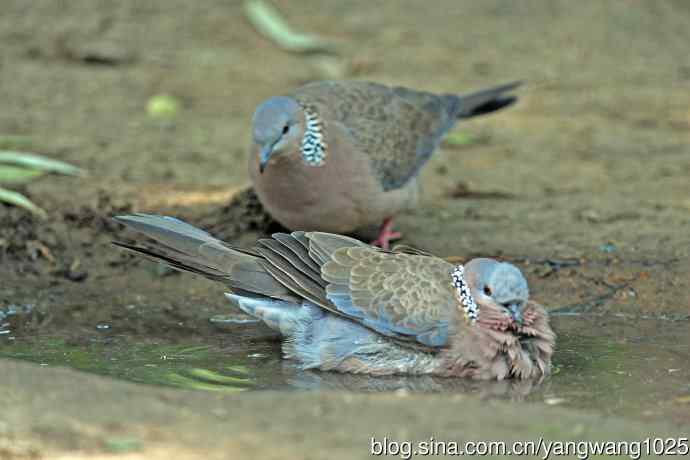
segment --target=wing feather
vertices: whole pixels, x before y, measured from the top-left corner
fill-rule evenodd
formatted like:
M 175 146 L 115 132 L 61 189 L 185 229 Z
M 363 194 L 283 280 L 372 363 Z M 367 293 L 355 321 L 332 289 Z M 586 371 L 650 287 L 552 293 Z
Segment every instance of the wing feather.
M 311 233 L 275 234 L 272 239 L 261 240 L 251 251 L 235 248 L 214 238 L 207 233 L 181 221 L 163 216 L 135 215 L 119 216 L 117 220 L 154 239 L 149 247 L 118 243 L 122 246 L 150 258 L 163 261 L 176 269 L 190 271 L 223 282 L 234 291 L 285 299 L 295 303 L 305 300 L 411 346 L 440 347 L 446 343 L 456 306 L 450 282 L 452 265 L 438 258 L 414 254 L 387 252 L 348 237 L 317 232 Z
M 337 82 L 333 81 L 323 81 L 305 85 L 291 94 L 294 98 L 318 113 L 323 111 L 326 119 L 333 122 L 329 129 L 339 129 L 352 138 L 357 147 L 369 158 L 371 166 L 384 190 L 390 190 L 402 187 L 417 174 L 438 146 L 443 136 L 454 126 L 458 119 L 493 112 L 513 103 L 517 97 L 505 94 L 519 86 L 519 81 L 463 95 L 437 94 L 400 87 L 388 87 L 377 83 L 358 81 Z
M 450 273 L 452 265 L 440 259 L 421 255 L 388 253 L 373 249 L 359 247 L 337 249 L 329 261 L 322 266 L 322 276 L 329 284 L 326 290 L 326 296 L 339 310 L 384 335 L 396 337 L 407 336 L 426 346 L 439 347 L 446 343 L 456 308 L 456 303 L 450 282 Z

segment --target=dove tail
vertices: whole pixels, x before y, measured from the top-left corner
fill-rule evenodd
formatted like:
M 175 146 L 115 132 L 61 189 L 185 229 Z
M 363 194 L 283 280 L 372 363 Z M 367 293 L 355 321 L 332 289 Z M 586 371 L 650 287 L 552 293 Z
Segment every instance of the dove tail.
M 520 86 L 522 82 L 517 81 L 506 84 L 482 90 L 469 94 L 457 96 L 447 96 L 448 105 L 449 103 L 448 113 L 454 114 L 458 119 L 469 118 L 494 112 L 511 105 L 517 100 L 517 96 L 505 94 Z
M 150 259 L 162 262 L 174 269 L 195 273 L 224 284 L 236 293 L 287 300 L 294 300 L 295 296 L 267 272 L 263 265 L 261 256 L 253 252 L 231 247 L 202 230 L 175 218 L 165 216 L 140 214 L 113 217 L 115 221 L 123 224 L 153 240 L 145 245 L 136 245 L 120 242 L 112 242 L 117 246 L 130 250 Z

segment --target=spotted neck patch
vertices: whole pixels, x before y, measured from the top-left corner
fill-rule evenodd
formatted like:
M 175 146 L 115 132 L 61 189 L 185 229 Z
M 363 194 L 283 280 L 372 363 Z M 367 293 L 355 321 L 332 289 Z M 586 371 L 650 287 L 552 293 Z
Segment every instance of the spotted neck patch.
M 311 166 L 323 166 L 327 153 L 327 145 L 324 139 L 322 123 L 316 111 L 303 105 L 303 109 L 305 116 L 305 129 L 301 144 L 301 153 L 305 162 Z
M 452 284 L 456 292 L 456 294 L 464 310 L 465 317 L 472 325 L 476 322 L 479 312 L 479 307 L 476 303 L 470 291 L 470 289 L 464 277 L 464 267 L 461 265 L 457 265 L 451 273 Z

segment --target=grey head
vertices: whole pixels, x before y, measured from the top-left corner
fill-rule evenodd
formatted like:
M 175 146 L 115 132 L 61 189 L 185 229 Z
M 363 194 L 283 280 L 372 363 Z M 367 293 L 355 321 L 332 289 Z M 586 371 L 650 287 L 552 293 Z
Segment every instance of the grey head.
M 253 117 L 253 142 L 258 145 L 260 149 L 259 154 L 260 172 L 263 172 L 271 157 L 281 152 L 287 151 L 288 146 L 292 145 L 299 146 L 299 140 L 304 122 L 304 116 L 303 109 L 295 99 L 283 96 L 270 98 L 259 105 L 256 110 Z
M 519 325 L 522 321 L 522 312 L 529 298 L 529 293 L 526 279 L 518 268 L 511 264 L 486 258 L 479 258 L 471 260 L 465 267 L 466 277 L 471 286 L 473 295 L 480 305 L 492 305 L 503 310 Z

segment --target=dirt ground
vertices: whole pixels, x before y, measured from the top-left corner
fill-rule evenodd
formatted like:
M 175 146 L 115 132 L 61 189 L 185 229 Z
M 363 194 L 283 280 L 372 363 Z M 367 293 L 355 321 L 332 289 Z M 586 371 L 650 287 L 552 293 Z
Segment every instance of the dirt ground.
M 405 242 L 444 256 L 497 256 L 514 262 L 527 274 L 533 298 L 555 310 L 584 315 L 615 315 L 688 321 L 690 306 L 690 5 L 687 1 L 454 1 L 346 2 L 330 1 L 274 2 L 296 27 L 331 37 L 339 45 L 337 58 L 288 54 L 257 34 L 243 17 L 242 2 L 232 0 L 182 1 L 4 0 L 0 17 L 0 135 L 25 135 L 31 142 L 20 147 L 79 165 L 90 172 L 86 178 L 45 177 L 20 189 L 50 214 L 44 222 L 0 204 L 0 305 L 33 305 L 32 314 L 11 319 L 14 335 L 64 332 L 89 334 L 101 322 L 122 334 L 163 337 L 201 337 L 212 330 L 207 318 L 228 310 L 219 288 L 190 276 L 156 276 L 147 266 L 109 245 L 122 231 L 108 216 L 136 211 L 175 215 L 243 246 L 276 228 L 249 192 L 245 165 L 253 110 L 260 101 L 316 78 L 357 78 L 442 92 L 466 91 L 517 79 L 524 80 L 517 105 L 497 114 L 464 123 L 457 129 L 477 139 L 470 146 L 445 145 L 423 170 L 423 205 L 396 220 Z M 405 419 L 397 434 L 422 438 L 430 432 L 450 435 L 456 428 L 468 437 L 534 434 L 547 428 L 506 422 L 494 431 L 473 426 L 463 412 L 445 406 L 441 396 L 400 399 L 393 396 L 259 393 L 220 400 L 214 395 L 135 386 L 91 376 L 0 361 L 1 399 L 17 405 L 0 417 L 0 459 L 102 451 L 102 433 L 137 433 L 151 458 L 167 456 L 179 444 L 179 455 L 236 458 L 364 458 L 365 434 Z M 462 401 L 488 424 L 517 413 L 555 424 L 549 434 L 574 436 L 572 426 L 598 427 L 610 435 L 643 433 L 639 422 L 534 406 L 495 405 L 489 413 L 475 400 Z M 171 94 L 182 102 L 176 118 L 163 120 L 147 116 L 146 102 L 157 94 Z M 85 395 L 83 420 L 74 410 L 76 387 Z M 361 409 L 370 417 L 356 430 L 354 418 Z M 265 444 L 267 437 L 283 445 L 280 451 Z M 65 385 L 46 389 L 46 378 Z

